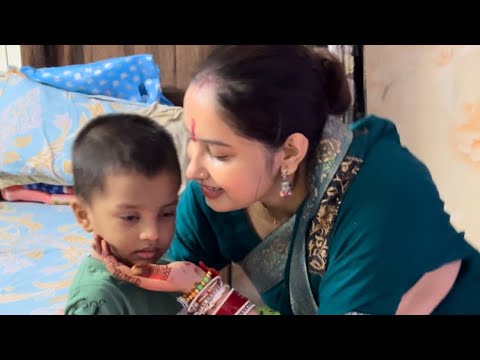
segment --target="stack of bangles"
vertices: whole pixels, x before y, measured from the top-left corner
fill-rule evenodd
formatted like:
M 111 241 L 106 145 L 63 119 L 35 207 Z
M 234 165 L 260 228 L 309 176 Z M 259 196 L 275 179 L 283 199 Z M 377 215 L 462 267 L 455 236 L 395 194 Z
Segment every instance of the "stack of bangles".
M 204 278 L 200 282 L 196 284 L 195 288 L 187 294 L 177 298 L 177 299 L 187 311 L 191 315 L 206 315 L 209 311 L 211 315 L 245 315 L 253 309 L 255 305 L 228 285 L 224 284 L 218 272 L 214 269 L 208 268 L 201 262 L 200 267 L 207 272 Z M 228 290 L 227 294 L 220 303 L 219 301 Z

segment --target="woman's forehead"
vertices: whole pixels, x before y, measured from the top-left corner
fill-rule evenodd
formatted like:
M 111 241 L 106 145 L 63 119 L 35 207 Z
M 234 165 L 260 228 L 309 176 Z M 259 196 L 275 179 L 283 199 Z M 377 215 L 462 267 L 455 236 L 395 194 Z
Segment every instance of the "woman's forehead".
M 207 130 L 211 127 L 216 128 L 225 129 L 229 128 L 228 124 L 221 118 L 213 91 L 205 87 L 201 89 L 194 86 L 190 86 L 185 96 L 184 107 L 184 112 L 187 129 L 191 132 L 191 135 L 198 136 L 199 131 Z

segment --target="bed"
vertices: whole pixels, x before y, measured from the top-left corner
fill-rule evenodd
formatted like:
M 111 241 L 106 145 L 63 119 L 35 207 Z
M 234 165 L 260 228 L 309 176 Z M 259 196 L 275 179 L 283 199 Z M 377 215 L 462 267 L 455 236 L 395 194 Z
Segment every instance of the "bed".
M 67 295 L 69 285 L 76 268 L 83 257 L 90 252 L 91 237 L 78 226 L 68 205 L 51 205 L 27 202 L 0 202 L 0 314 L 51 315 L 62 314 Z

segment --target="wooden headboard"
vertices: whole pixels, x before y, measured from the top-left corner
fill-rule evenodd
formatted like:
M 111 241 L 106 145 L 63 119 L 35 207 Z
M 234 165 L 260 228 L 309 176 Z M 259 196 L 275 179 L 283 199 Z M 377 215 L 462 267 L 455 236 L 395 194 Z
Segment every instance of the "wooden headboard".
M 136 54 L 152 54 L 160 69 L 162 89 L 168 99 L 178 106 L 183 106 L 183 94 L 196 67 L 208 54 L 214 45 L 21 45 L 22 64 L 38 68 L 87 63 L 111 58 Z

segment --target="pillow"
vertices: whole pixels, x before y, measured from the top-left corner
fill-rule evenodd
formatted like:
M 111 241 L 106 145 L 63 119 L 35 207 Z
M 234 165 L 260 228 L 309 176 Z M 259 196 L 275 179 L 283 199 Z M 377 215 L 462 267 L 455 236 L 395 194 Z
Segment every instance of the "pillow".
M 19 70 L 33 80 L 61 89 L 78 92 L 89 95 L 103 95 L 150 104 L 156 102 L 166 105 L 173 105 L 162 93 L 160 81 L 160 71 L 151 54 L 137 55 L 113 58 L 86 64 L 69 65 L 61 67 L 53 67 L 37 69 L 29 66 L 23 67 Z
M 94 117 L 102 114 L 118 112 L 135 113 L 150 117 L 165 127 L 173 135 L 183 174 L 187 163 L 186 156 L 187 136 L 183 124 L 183 109 L 179 107 L 167 106 L 156 103 L 150 105 L 102 96 L 93 96 L 61 90 L 32 80 L 14 69 L 0 76 L 0 189 L 15 185 L 23 185 L 35 183 L 42 183 L 69 186 L 73 185 L 71 158 L 71 149 L 76 135 L 84 124 Z
M 47 204 L 52 205 L 69 205 L 73 198 L 73 194 L 50 194 L 45 192 L 34 190 L 25 189 L 23 186 L 11 186 L 0 191 L 4 200 L 11 202 L 19 201 L 34 202 L 38 202 Z

